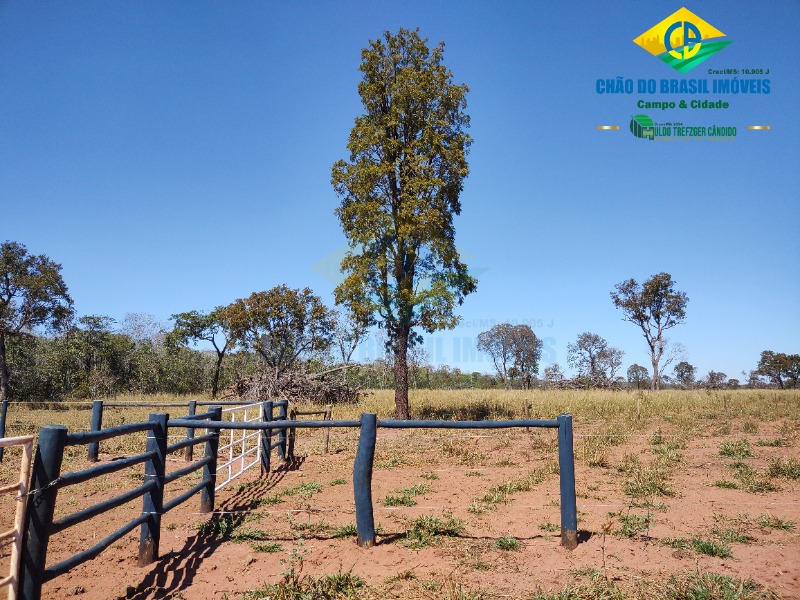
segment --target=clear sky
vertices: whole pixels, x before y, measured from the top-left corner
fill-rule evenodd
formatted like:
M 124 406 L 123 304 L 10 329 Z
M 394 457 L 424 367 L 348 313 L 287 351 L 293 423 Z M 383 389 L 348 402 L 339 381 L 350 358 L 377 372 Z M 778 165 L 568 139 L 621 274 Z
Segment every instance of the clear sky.
M 387 29 L 416 28 L 433 43 L 446 41 L 445 60 L 457 83 L 467 83 L 473 143 L 456 239 L 480 286 L 461 308 L 462 326 L 427 338 L 429 359 L 470 371 L 491 369 L 473 350 L 478 333 L 501 321 L 528 322 L 545 342 L 544 363 L 566 363 L 566 345 L 584 331 L 596 332 L 626 352 L 624 365 L 648 364 L 645 344 L 637 327 L 623 321 L 608 297 L 616 282 L 667 271 L 690 299 L 686 323 L 669 332 L 700 371 L 721 370 L 734 377 L 755 366 L 762 349 L 800 353 L 800 120 L 799 5 L 798 1 L 590 2 L 197 2 L 128 1 L 0 2 L 0 240 L 14 240 L 59 262 L 79 314 L 102 314 L 121 320 L 127 312 L 149 313 L 162 320 L 179 311 L 208 309 L 277 285 L 309 286 L 330 305 L 345 241 L 333 212 L 338 202 L 330 184 L 331 164 L 346 156 L 347 135 L 361 109 L 357 91 L 361 49 Z M 689 73 L 681 75 L 631 41 L 683 5 L 727 35 L 732 44 Z M 769 75 L 737 75 L 770 80 L 770 94 L 597 94 L 597 79 L 714 79 L 707 69 L 770 69 Z M 660 122 L 738 127 L 735 141 L 653 141 L 635 138 L 627 128 L 631 116 L 641 112 Z M 640 110 L 639 101 L 726 100 L 729 109 Z M 364 347 L 358 358 L 374 356 L 374 341 Z M 747 131 L 746 125 L 771 125 L 770 131 Z M 597 131 L 596 125 L 620 125 L 619 131 Z

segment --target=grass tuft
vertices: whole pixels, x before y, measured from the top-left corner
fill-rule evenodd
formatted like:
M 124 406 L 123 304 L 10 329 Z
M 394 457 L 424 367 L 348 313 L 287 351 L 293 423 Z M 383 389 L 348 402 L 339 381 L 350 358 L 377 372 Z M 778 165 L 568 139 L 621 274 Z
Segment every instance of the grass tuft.
M 749 441 L 745 439 L 741 439 L 739 440 L 732 440 L 721 443 L 719 453 L 721 457 L 736 459 L 741 459 L 752 458 L 753 456 Z
M 503 551 L 518 551 L 521 547 L 520 541 L 516 538 L 509 536 L 503 536 L 505 537 L 498 538 L 495 542 L 495 547 Z

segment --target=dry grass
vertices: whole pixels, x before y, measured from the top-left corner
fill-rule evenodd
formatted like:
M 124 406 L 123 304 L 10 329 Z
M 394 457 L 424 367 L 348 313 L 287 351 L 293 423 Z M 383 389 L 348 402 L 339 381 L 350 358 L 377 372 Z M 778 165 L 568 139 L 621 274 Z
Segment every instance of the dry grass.
M 576 461 L 587 468 L 591 481 L 605 480 L 605 485 L 578 489 L 600 500 L 612 487 L 627 494 L 629 508 L 648 508 L 619 516 L 619 539 L 647 537 L 651 521 L 657 526 L 662 515 L 650 513 L 650 507 L 670 503 L 682 492 L 674 474 L 692 457 L 685 444 L 707 443 L 708 452 L 725 467 L 724 476 L 742 494 L 764 493 L 771 487 L 792 486 L 797 478 L 796 440 L 800 425 L 800 391 L 743 390 L 720 392 L 693 391 L 633 392 L 591 391 L 411 391 L 411 408 L 414 418 L 485 419 L 524 418 L 524 402 L 530 406 L 530 418 L 552 418 L 561 413 L 573 413 Z M 421 469 L 421 479 L 436 482 L 435 466 L 459 467 L 474 488 L 472 508 L 460 513 L 470 528 L 472 516 L 494 509 L 499 510 L 556 473 L 554 430 L 510 431 L 480 440 L 453 432 L 446 436 L 437 431 L 410 431 L 396 438 L 390 430 L 379 430 L 376 469 Z M 90 420 L 89 404 L 80 409 L 67 405 L 39 407 L 12 405 L 9 415 L 9 436 L 36 432 L 43 423 L 65 424 L 70 431 L 87 431 Z M 443 547 L 462 522 L 443 519 L 407 523 L 405 543 Z M 393 391 L 383 390 L 366 394 L 358 404 L 334 406 L 334 419 L 354 419 L 364 412 L 376 412 L 381 419 L 394 416 Z M 443 580 L 415 583 L 419 597 L 490 598 L 490 593 L 466 589 Z M 162 410 L 178 417 L 186 413 L 183 407 L 107 409 L 104 417 L 107 426 L 146 420 L 148 413 Z M 330 438 L 330 452 L 349 464 L 356 447 L 357 429 L 333 429 Z M 266 516 L 272 503 L 298 501 L 321 491 L 320 483 L 310 482 L 294 488 L 259 500 Z M 720 440 L 707 438 L 723 435 L 734 441 L 746 439 L 753 454 L 752 466 L 719 455 Z M 135 454 L 144 450 L 144 436 L 139 434 L 103 442 L 102 453 L 105 457 Z M 750 517 L 748 528 L 736 534 L 760 535 L 758 529 L 793 530 L 795 515 L 763 516 L 759 522 Z M 236 539 L 252 544 L 255 552 L 270 553 L 282 550 L 279 541 L 267 540 L 257 529 L 242 527 Z M 519 472 L 492 479 L 486 477 L 511 445 L 525 448 L 516 458 Z M 297 453 L 310 455 L 322 453 L 322 433 L 317 430 L 297 430 Z M 412 499 L 437 490 L 411 479 L 392 485 L 387 492 Z M 489 565 L 494 545 L 486 541 L 465 564 L 478 571 Z M 15 478 L 19 455 L 12 451 L 0 466 L 0 484 Z M 573 591 L 594 589 L 595 597 L 617 597 L 618 589 L 599 589 L 606 581 L 581 582 Z M 64 471 L 80 467 L 87 450 L 83 447 L 67 449 Z M 326 530 L 327 539 L 353 535 L 352 526 L 312 525 Z M 189 402 L 187 397 L 164 396 L 143 398 L 131 396 L 116 401 Z M 714 534 L 712 541 L 743 543 L 729 538 L 733 527 L 727 525 Z M 691 582 L 677 579 L 662 586 L 678 596 Z M 559 529 L 547 515 L 534 522 L 543 533 Z M 309 534 L 311 524 L 295 523 L 290 535 Z M 111 483 L 100 478 L 88 485 L 103 487 Z M 366 588 L 358 588 L 358 597 L 368 597 Z M 408 453 L 409 444 L 420 449 L 420 453 Z M 713 581 L 714 585 L 725 586 L 727 581 Z M 369 588 L 380 598 L 382 590 Z

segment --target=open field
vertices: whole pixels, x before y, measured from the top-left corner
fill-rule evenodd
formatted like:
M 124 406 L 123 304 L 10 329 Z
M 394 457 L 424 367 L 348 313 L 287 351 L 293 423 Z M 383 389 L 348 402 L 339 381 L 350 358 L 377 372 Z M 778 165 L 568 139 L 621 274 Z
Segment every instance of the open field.
M 298 430 L 297 461 L 259 481 L 255 474 L 220 491 L 216 516 L 198 514 L 194 499 L 165 516 L 160 561 L 143 569 L 136 566 L 138 533 L 126 536 L 96 559 L 45 585 L 44 598 L 222 599 L 249 598 L 518 598 L 522 599 L 617 598 L 800 598 L 800 485 L 800 393 L 767 390 L 634 392 L 570 391 L 426 391 L 412 392 L 411 405 L 414 418 L 470 419 L 549 418 L 566 411 L 574 415 L 576 474 L 581 544 L 572 553 L 559 547 L 559 515 L 555 433 L 547 430 L 487 432 L 379 430 L 372 488 L 379 541 L 373 549 L 357 548 L 353 531 L 352 467 L 358 435 L 356 430 L 332 430 L 330 455 L 321 455 L 320 431 Z M 140 512 L 141 504 L 134 502 L 51 539 L 49 564 L 88 546 Z M 74 512 L 142 482 L 140 468 L 64 490 L 58 497 L 57 516 Z M 9 415 L 9 435 L 33 434 L 42 423 L 63 423 L 73 431 L 89 429 L 89 410 L 31 410 L 13 405 Z M 365 411 L 392 416 L 393 392 L 379 391 L 365 397 L 359 405 L 334 407 L 334 418 L 352 418 Z M 102 461 L 143 450 L 143 435 L 103 443 Z M 106 410 L 106 426 L 145 419 L 148 409 Z M 64 471 L 86 468 L 85 449 L 67 449 Z M 13 480 L 19 454 L 12 450 L 0 467 L 0 483 Z M 2 529 L 12 510 L 2 509 Z M 172 469 L 184 465 L 176 456 Z

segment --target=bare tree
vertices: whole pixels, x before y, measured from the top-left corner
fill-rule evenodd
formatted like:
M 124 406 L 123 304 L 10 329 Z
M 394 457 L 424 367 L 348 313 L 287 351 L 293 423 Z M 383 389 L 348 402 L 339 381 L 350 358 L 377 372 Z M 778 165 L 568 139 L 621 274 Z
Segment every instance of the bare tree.
M 662 380 L 665 379 L 667 367 L 674 363 L 679 363 L 686 360 L 686 348 L 681 342 L 671 343 L 669 339 L 664 339 L 664 346 L 665 350 L 659 365 L 659 376 Z
M 562 387 L 565 380 L 565 377 L 559 364 L 557 363 L 553 363 L 544 368 L 544 379 L 546 387 Z
M 368 325 L 367 321 L 358 318 L 354 313 L 340 308 L 332 312 L 332 320 L 333 326 L 332 330 L 333 344 L 337 349 L 343 366 L 342 373 L 342 381 L 346 383 L 347 377 L 348 366 L 351 362 L 352 356 L 358 346 L 365 340 L 368 329 Z

